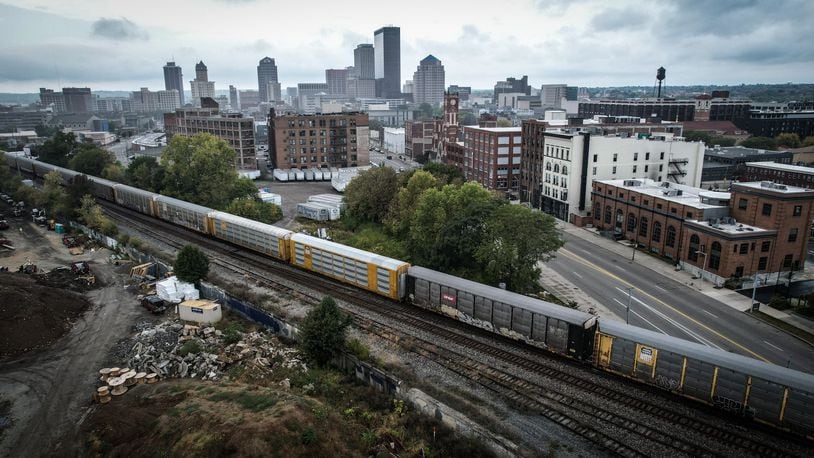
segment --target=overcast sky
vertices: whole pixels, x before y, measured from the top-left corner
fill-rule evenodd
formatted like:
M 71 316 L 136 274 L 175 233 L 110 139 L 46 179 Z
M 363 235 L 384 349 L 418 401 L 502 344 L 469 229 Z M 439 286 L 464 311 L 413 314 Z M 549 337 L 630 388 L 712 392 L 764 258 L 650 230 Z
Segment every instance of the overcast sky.
M 16 0 L 13 5 L 0 2 L 0 92 L 36 92 L 39 87 L 88 86 L 95 90 L 163 89 L 163 65 L 170 59 L 183 67 L 185 86 L 194 76 L 194 63 L 203 59 L 218 90 L 232 84 L 242 89 L 257 88 L 256 63 L 265 55 L 276 59 L 283 88 L 301 82 L 324 82 L 324 69 L 353 65 L 353 48 L 360 43 L 372 43 L 374 30 L 389 23 L 401 27 L 401 80 L 411 79 L 419 60 L 431 53 L 444 62 L 447 83 L 491 89 L 496 80 L 527 74 L 531 84 L 560 83 L 581 86 L 653 85 L 657 67 L 666 66 L 668 85 L 811 82 L 814 71 L 814 41 L 811 37 L 814 0 L 663 0 L 655 1 L 509 0 L 309 1 L 245 0 Z

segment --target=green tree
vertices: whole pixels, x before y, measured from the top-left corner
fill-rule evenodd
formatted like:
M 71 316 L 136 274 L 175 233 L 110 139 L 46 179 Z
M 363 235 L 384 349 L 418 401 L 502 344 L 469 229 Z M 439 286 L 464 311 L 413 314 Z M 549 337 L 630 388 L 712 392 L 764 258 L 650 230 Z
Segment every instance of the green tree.
M 62 178 L 59 172 L 55 171 L 51 171 L 44 176 L 44 183 L 37 198 L 34 202 L 38 208 L 46 210 L 48 215 L 52 216 L 58 213 L 62 210 L 61 204 L 64 202 L 65 192 L 61 186 Z
M 358 175 L 346 186 L 344 199 L 347 204 L 347 212 L 351 217 L 361 221 L 381 223 L 387 214 L 390 203 L 398 190 L 398 181 L 396 172 L 388 167 L 374 167 Z
M 175 260 L 173 268 L 175 274 L 179 280 L 190 283 L 197 283 L 207 275 L 209 267 L 209 261 L 207 256 L 197 247 L 190 245 L 185 245 L 178 253 Z
M 274 223 L 280 220 L 283 216 L 281 208 L 275 204 L 263 202 L 252 198 L 240 198 L 232 201 L 227 207 L 225 211 L 232 214 L 268 224 Z
M 404 238 L 409 232 L 410 224 L 416 208 L 416 204 L 424 192 L 429 189 L 436 188 L 439 181 L 436 177 L 424 170 L 416 170 L 411 176 L 405 186 L 400 188 L 397 194 L 393 199 L 389 207 L 385 223 L 389 231 L 397 237 Z
M 72 182 L 65 187 L 65 193 L 62 206 L 64 213 L 67 218 L 74 218 L 78 217 L 79 211 L 82 205 L 82 198 L 88 195 L 92 195 L 93 189 L 91 182 L 86 175 L 78 175 L 73 178 Z
M 475 255 L 476 248 L 483 242 L 486 230 L 485 222 L 496 208 L 506 202 L 474 181 L 459 186 L 447 185 L 440 189 L 428 189 L 421 196 L 417 204 L 410 226 L 410 230 L 407 240 L 407 247 L 415 263 L 446 272 L 460 274 L 471 277 L 478 271 Z
M 460 121 L 460 125 L 469 126 L 478 125 L 478 119 L 473 112 L 463 112 Z
M 731 137 L 718 136 L 714 136 L 710 138 L 710 143 L 707 144 L 708 147 L 713 147 L 716 145 L 723 147 L 728 147 L 735 146 L 736 139 Z
M 165 170 L 163 194 L 198 204 L 222 210 L 235 198 L 253 196 L 256 192 L 254 186 L 246 186 L 246 180 L 241 180 L 235 168 L 236 153 L 225 141 L 210 134 L 198 134 L 191 136 L 176 135 L 162 153 L 161 164 Z
M 685 140 L 691 142 L 701 141 L 708 145 L 712 136 L 708 132 L 702 131 L 686 131 L 684 135 Z
M 497 127 L 511 127 L 512 125 L 512 121 L 506 118 L 499 118 L 497 121 Z
M 78 211 L 79 217 L 82 223 L 89 228 L 103 233 L 110 236 L 114 236 L 117 232 L 117 228 L 113 222 L 103 214 L 101 207 L 97 204 L 92 195 L 86 195 L 81 198 L 80 207 Z
M 113 156 L 109 151 L 90 145 L 83 145 L 68 163 L 70 168 L 81 173 L 101 178 L 104 169 L 115 162 Z
M 300 324 L 298 335 L 301 347 L 306 356 L 321 366 L 325 365 L 341 352 L 345 345 L 347 329 L 351 322 L 351 318 L 340 311 L 333 298 L 325 297 L 315 309 L 311 310 Z
M 10 168 L 6 166 L 5 157 L 5 153 L 0 150 L 0 189 L 5 192 L 9 193 L 17 189 L 21 184 L 18 176 Z
M 485 282 L 494 285 L 505 283 L 508 290 L 520 293 L 526 293 L 539 291 L 540 270 L 536 263 L 548 260 L 556 250 L 563 246 L 564 242 L 560 235 L 553 217 L 541 212 L 535 212 L 521 205 L 505 205 L 497 208 L 487 220 L 485 238 L 477 250 L 476 258 L 483 267 L 483 278 Z
M 424 165 L 423 170 L 430 173 L 437 178 L 444 184 L 462 184 L 465 180 L 463 173 L 459 168 L 453 165 L 433 162 Z
M 796 133 L 780 133 L 775 139 L 777 145 L 781 147 L 790 148 L 799 148 L 801 145 L 801 141 L 799 135 Z
M 38 137 L 47 138 L 53 137 L 56 133 L 60 132 L 60 129 L 56 127 L 49 127 L 41 124 L 36 126 L 35 127 L 35 131 Z
M 802 142 L 802 146 L 805 147 L 814 146 L 814 136 L 807 136 Z
M 63 167 L 67 167 L 69 162 L 78 151 L 81 145 L 77 140 L 76 136 L 71 132 L 67 133 L 61 132 L 56 132 L 56 134 L 35 150 L 41 161 Z
M 760 149 L 769 150 L 777 150 L 777 145 L 775 139 L 767 137 L 751 137 L 742 141 L 740 146 L 748 148 Z
M 434 110 L 431 104 L 425 102 L 419 105 L 418 110 L 418 114 L 421 119 L 432 119 Z
M 129 165 L 125 171 L 125 180 L 132 186 L 142 189 L 154 192 L 162 192 L 164 177 L 164 170 L 155 157 L 147 156 L 138 156 Z

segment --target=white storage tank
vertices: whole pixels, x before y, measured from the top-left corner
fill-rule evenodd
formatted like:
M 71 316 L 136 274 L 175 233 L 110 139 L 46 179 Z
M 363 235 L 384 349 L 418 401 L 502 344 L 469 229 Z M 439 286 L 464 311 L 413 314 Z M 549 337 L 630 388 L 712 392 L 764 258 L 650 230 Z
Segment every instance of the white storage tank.
M 288 170 L 280 169 L 274 169 L 273 171 L 273 175 L 276 180 L 281 181 L 288 181 L 289 179 L 289 172 Z
M 309 169 L 312 171 L 313 175 L 315 181 L 322 181 L 323 179 L 323 175 L 321 170 L 317 168 L 313 168 L 315 169 Z
M 323 176 L 323 180 L 330 180 L 332 177 L 332 173 L 327 167 L 323 167 L 321 170 L 322 176 Z
M 292 170 L 295 174 L 295 179 L 298 181 L 304 181 L 305 179 L 305 172 L 300 169 L 292 169 Z
M 222 307 L 216 302 L 205 300 L 188 300 L 178 305 L 179 317 L 185 321 L 189 321 L 201 324 L 208 323 L 206 324 L 216 323 L 222 319 Z
M 269 192 L 259 191 L 258 194 L 259 199 L 263 202 L 270 203 L 280 206 L 282 205 L 282 199 L 281 195 Z

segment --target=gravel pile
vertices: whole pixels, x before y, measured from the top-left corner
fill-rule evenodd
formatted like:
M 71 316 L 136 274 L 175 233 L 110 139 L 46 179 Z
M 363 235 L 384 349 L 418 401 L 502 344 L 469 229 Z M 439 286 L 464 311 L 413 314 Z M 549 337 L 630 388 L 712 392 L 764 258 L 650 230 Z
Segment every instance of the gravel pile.
M 306 366 L 297 350 L 286 347 L 276 337 L 260 332 L 242 333 L 238 331 L 222 332 L 209 325 L 199 327 L 185 325 L 177 320 L 155 324 L 144 322 L 134 326 L 135 335 L 119 342 L 113 350 L 113 355 L 122 360 L 126 366 L 140 372 L 155 372 L 161 377 L 182 378 L 199 378 L 205 380 L 219 380 L 230 367 L 239 366 L 252 371 L 254 377 L 262 377 L 277 367 L 307 371 Z

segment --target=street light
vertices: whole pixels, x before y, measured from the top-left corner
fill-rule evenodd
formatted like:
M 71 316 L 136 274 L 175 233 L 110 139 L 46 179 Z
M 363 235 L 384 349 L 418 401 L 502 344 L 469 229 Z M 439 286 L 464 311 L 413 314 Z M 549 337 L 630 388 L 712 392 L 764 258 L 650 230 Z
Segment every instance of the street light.
M 634 239 L 630 239 L 632 248 L 632 254 L 631 261 L 632 263 L 635 259 L 635 255 L 637 246 L 637 241 Z
M 704 278 L 705 270 L 708 257 L 707 258 L 707 253 L 699 250 L 695 251 L 696 255 L 703 255 L 704 257 L 704 261 L 702 264 L 702 272 L 701 279 L 703 282 Z
M 760 282 L 759 275 L 756 271 L 755 276 L 753 283 L 752 302 L 752 309 L 750 310 L 754 311 L 755 309 L 756 287 L 759 282 Z
M 632 292 L 635 288 L 631 287 L 627 287 L 628 295 L 628 302 L 626 310 L 626 324 L 629 324 L 629 320 L 630 308 L 632 300 Z

